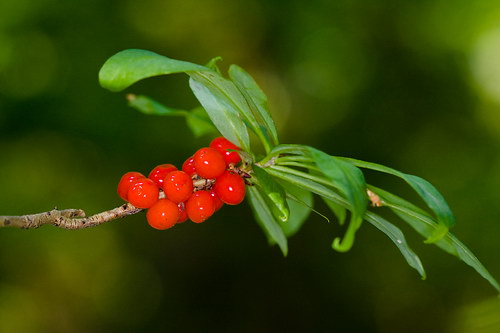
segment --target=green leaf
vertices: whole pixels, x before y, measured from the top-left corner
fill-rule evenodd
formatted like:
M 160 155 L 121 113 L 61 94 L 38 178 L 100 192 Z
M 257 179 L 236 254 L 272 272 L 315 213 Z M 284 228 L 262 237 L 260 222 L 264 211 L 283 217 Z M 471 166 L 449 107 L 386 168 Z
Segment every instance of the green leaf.
M 368 199 L 366 193 L 366 184 L 362 172 L 351 164 L 329 155 L 309 146 L 309 152 L 316 165 L 325 176 L 331 181 L 333 186 L 339 190 L 351 204 L 352 210 L 350 222 L 346 234 L 341 242 L 339 237 L 335 239 L 332 245 L 335 250 L 343 252 L 347 251 L 352 247 L 356 232 L 361 225 L 368 203 Z
M 155 76 L 178 73 L 197 71 L 210 71 L 209 68 L 192 63 L 183 61 L 175 60 L 149 51 L 136 49 L 129 49 L 117 53 L 108 59 L 101 68 L 99 74 L 99 81 L 102 87 L 115 92 L 123 90 L 140 80 Z
M 388 207 L 410 225 L 414 229 L 424 237 L 429 237 L 434 234 L 439 230 L 440 226 L 431 215 L 407 201 L 395 195 L 370 185 L 370 189 L 382 199 L 382 204 Z M 498 283 L 472 252 L 452 234 L 448 232 L 438 241 L 434 244 L 451 254 L 456 256 L 474 269 L 493 286 L 496 290 L 500 292 L 500 286 Z
M 250 151 L 249 137 L 245 124 L 239 115 L 237 110 L 233 108 L 230 102 L 228 102 L 227 98 L 212 88 L 208 88 L 205 84 L 191 78 L 189 82 L 192 90 L 195 95 L 208 114 L 212 122 L 224 137 L 246 151 Z
M 447 229 L 455 225 L 455 218 L 452 212 L 444 198 L 434 186 L 427 181 L 417 176 L 406 174 L 391 168 L 382 165 L 348 158 L 340 158 L 343 160 L 356 166 L 381 172 L 391 174 L 401 178 L 409 184 L 420 196 L 431 210 L 435 213 L 438 223 L 442 226 L 427 238 L 426 242 L 431 243 L 435 242 L 443 237 L 446 233 Z
M 257 221 L 261 227 L 262 227 L 269 239 L 278 244 L 284 256 L 286 256 L 288 252 L 287 240 L 285 235 L 279 224 L 274 217 L 270 208 L 263 194 L 255 187 L 248 187 L 247 191 L 249 202 L 251 206 Z
M 346 208 L 324 197 L 322 197 L 323 200 L 334 214 L 338 220 L 339 224 L 342 225 L 344 224 L 347 216 Z
M 254 173 L 253 177 L 257 180 L 257 185 L 265 195 L 270 200 L 272 212 L 275 218 L 283 222 L 287 222 L 290 215 L 290 211 L 288 205 L 285 192 L 282 186 L 275 181 L 265 170 L 261 168 L 256 165 L 254 165 L 253 169 Z
M 195 137 L 200 137 L 204 135 L 211 134 L 216 134 L 217 130 L 214 126 L 204 108 L 198 107 L 186 114 L 186 123 L 193 133 Z
M 288 182 L 282 181 L 277 182 L 282 186 L 287 194 L 287 201 L 290 213 L 287 223 L 280 223 L 280 225 L 287 237 L 294 235 L 298 231 L 309 216 L 312 210 L 313 204 L 313 197 L 312 193 Z
M 142 113 L 149 115 L 170 116 L 185 116 L 188 112 L 188 111 L 171 108 L 163 105 L 151 98 L 143 95 L 127 94 L 128 105 Z
M 261 127 L 265 131 L 266 135 L 270 138 L 273 145 L 279 145 L 277 130 L 268 108 L 268 102 L 267 97 L 250 74 L 240 67 L 236 65 L 231 65 L 229 69 L 229 76 L 236 85 L 247 101 L 252 111 L 254 116 Z
M 350 204 L 346 199 L 334 191 L 306 177 L 310 177 L 310 175 L 303 173 L 304 177 L 289 173 L 285 171 L 288 168 L 276 167 L 270 167 L 268 171 L 271 174 L 275 177 L 295 185 L 307 191 L 310 191 L 332 202 L 345 208 L 349 208 Z M 403 234 L 399 229 L 372 212 L 367 211 L 364 216 L 365 219 L 387 235 L 398 247 L 409 265 L 414 268 L 425 278 L 425 272 L 420 260 L 407 244 Z
M 218 56 L 213 58 L 207 63 L 206 67 L 207 67 L 213 70 L 218 73 L 218 74 L 222 76 L 222 74 L 220 70 L 217 65 L 218 62 L 223 60 L 222 57 Z
M 401 230 L 395 226 L 391 223 L 376 214 L 371 212 L 367 212 L 365 216 L 366 220 L 389 237 L 398 248 L 405 259 L 410 266 L 417 270 L 422 277 L 422 280 L 426 278 L 425 270 L 422 264 L 420 259 L 409 246 Z

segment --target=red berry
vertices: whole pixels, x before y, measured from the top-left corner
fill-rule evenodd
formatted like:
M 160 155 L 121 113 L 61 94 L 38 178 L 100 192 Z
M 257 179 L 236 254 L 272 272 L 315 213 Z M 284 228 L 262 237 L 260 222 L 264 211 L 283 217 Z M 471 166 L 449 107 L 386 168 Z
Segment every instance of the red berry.
M 164 181 L 164 191 L 167 198 L 173 202 L 178 203 L 186 201 L 191 195 L 193 191 L 193 183 L 191 177 L 186 173 L 182 171 L 171 171 L 167 176 Z
M 163 182 L 168 173 L 177 170 L 177 169 L 174 165 L 170 164 L 163 164 L 155 167 L 150 173 L 148 177 L 149 178 L 159 185 L 160 188 L 163 188 Z
M 235 151 L 230 151 L 227 149 L 236 150 L 241 150 L 240 148 L 232 143 L 224 137 L 217 137 L 210 143 L 210 147 L 216 149 L 222 154 L 227 166 L 232 163 L 237 165 L 241 160 L 240 155 Z
M 223 173 L 226 168 L 226 164 L 224 158 L 220 152 L 213 148 L 205 147 L 207 148 L 202 148 L 197 151 L 194 156 L 194 164 L 198 175 L 204 178 L 209 179 L 217 178 Z
M 192 156 L 189 158 L 183 163 L 182 170 L 190 176 L 191 176 L 196 173 L 196 170 L 194 164 L 194 157 Z
M 192 194 L 192 195 L 187 202 L 186 205 L 187 214 L 190 220 L 196 223 L 201 223 L 208 219 L 215 212 L 215 208 L 214 201 L 212 197 L 208 191 L 201 190 Z
M 180 202 L 182 203 L 178 203 L 179 217 L 177 223 L 181 223 L 186 221 L 188 217 L 185 204 L 184 202 Z
M 214 188 L 215 192 L 220 199 L 225 203 L 231 205 L 236 205 L 242 202 L 245 196 L 245 184 L 243 180 L 239 175 L 226 171 L 223 175 L 217 178 Z
M 158 200 L 159 192 L 159 187 L 155 182 L 150 179 L 146 178 L 142 178 L 133 183 L 128 192 L 128 201 L 133 205 L 138 208 L 143 208 L 141 209 L 149 208 L 155 204 Z
M 152 227 L 159 230 L 164 230 L 170 228 L 176 224 L 179 218 L 179 210 L 176 204 L 171 201 L 167 199 L 160 199 L 148 210 L 146 215 L 148 223 Z
M 214 200 L 215 212 L 219 210 L 223 205 L 224 204 L 220 198 L 217 195 L 213 189 L 212 191 L 211 189 L 210 194 Z
M 121 198 L 125 200 L 126 202 L 128 199 L 128 191 L 132 184 L 137 180 L 145 177 L 144 175 L 138 172 L 127 172 L 122 176 L 120 180 L 117 188 L 117 192 Z

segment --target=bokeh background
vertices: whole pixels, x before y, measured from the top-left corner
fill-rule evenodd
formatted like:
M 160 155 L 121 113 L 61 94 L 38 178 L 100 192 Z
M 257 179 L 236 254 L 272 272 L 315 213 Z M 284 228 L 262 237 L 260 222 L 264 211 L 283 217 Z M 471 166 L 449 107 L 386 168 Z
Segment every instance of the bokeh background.
M 82 208 L 92 214 L 121 204 L 114 187 L 122 174 L 130 169 L 148 173 L 154 165 L 170 162 L 179 165 L 198 147 L 208 144 L 210 137 L 194 139 L 182 119 L 145 116 L 127 107 L 124 93 L 111 93 L 98 86 L 97 71 L 108 57 L 125 48 L 144 48 L 172 57 L 202 64 L 217 55 L 223 56 L 222 69 L 235 62 L 253 74 L 269 96 L 283 142 L 310 144 L 333 154 L 376 162 L 427 178 L 443 192 L 459 221 L 454 231 L 476 254 L 496 277 L 500 279 L 500 2 L 489 0 L 465 1 L 438 0 L 410 1 L 246 0 L 120 1 L 0 0 L 0 215 L 14 215 L 44 211 L 54 208 Z M 187 223 L 161 233 L 148 227 L 142 214 L 88 230 L 68 231 L 50 227 L 27 231 L 6 228 L 0 231 L 0 332 L 145 332 L 166 331 L 199 332 L 499 332 L 500 308 L 494 289 L 466 265 L 432 246 L 422 244 L 422 239 L 402 223 L 398 223 L 427 268 L 428 280 L 423 282 L 388 239 L 367 223 L 359 232 L 354 248 L 344 255 L 331 250 L 330 243 L 343 229 L 314 215 L 290 241 L 290 254 L 285 260 L 276 247 L 270 247 L 245 204 L 224 209 L 204 225 Z M 197 106 L 184 75 L 149 79 L 130 88 L 127 92 L 144 93 L 178 109 Z M 416 199 L 406 185 L 389 177 L 368 173 L 368 181 L 412 199 Z M 318 200 L 317 210 L 328 211 Z

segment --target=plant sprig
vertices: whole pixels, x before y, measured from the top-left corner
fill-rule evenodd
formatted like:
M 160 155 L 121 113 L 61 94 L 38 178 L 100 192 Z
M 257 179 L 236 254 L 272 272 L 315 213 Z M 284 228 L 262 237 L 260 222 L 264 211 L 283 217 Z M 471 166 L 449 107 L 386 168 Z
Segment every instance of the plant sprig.
M 332 248 L 341 252 L 348 251 L 354 244 L 356 232 L 362 225 L 362 221 L 366 221 L 388 236 L 400 251 L 409 265 L 418 271 L 422 278 L 427 277 L 420 259 L 409 246 L 401 230 L 371 210 L 381 207 L 388 208 L 425 238 L 425 243 L 434 244 L 445 251 L 457 257 L 473 268 L 500 293 L 500 286 L 478 259 L 449 230 L 455 223 L 455 218 L 444 198 L 434 186 L 424 179 L 381 165 L 349 158 L 332 156 L 315 148 L 302 145 L 280 145 L 277 131 L 267 104 L 267 97 L 252 77 L 240 67 L 231 64 L 228 78 L 224 77 L 216 64 L 220 57 L 214 58 L 205 66 L 172 59 L 149 51 L 132 49 L 122 51 L 109 58 L 100 70 L 99 79 L 102 86 L 112 91 L 122 91 L 140 80 L 155 76 L 185 72 L 189 77 L 189 85 L 202 107 L 191 111 L 177 110 L 166 107 L 147 97 L 141 96 L 129 102 L 131 106 L 146 114 L 169 116 L 184 116 L 194 134 L 198 136 L 214 132 L 214 128 L 230 141 L 241 147 L 252 176 L 251 182 L 256 186 L 248 188 L 248 200 L 257 221 L 264 231 L 270 242 L 278 245 L 285 256 L 288 252 L 287 238 L 297 232 L 313 210 L 313 194 L 320 196 L 326 203 L 341 225 L 348 219 L 347 229 L 343 237 L 334 237 Z M 369 169 L 399 177 L 415 190 L 432 214 L 389 192 L 367 184 L 361 169 Z M 256 136 L 266 155 L 258 161 L 250 142 L 249 130 Z

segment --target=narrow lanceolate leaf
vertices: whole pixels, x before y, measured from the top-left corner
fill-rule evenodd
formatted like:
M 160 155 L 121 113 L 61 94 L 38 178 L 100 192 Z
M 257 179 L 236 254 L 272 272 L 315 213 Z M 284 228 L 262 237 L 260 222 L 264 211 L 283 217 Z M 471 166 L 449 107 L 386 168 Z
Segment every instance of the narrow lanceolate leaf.
M 353 244 L 356 232 L 361 225 L 362 220 L 368 204 L 368 199 L 366 193 L 366 185 L 364 177 L 361 170 L 351 164 L 329 155 L 309 146 L 308 150 L 316 165 L 320 170 L 331 182 L 332 186 L 338 189 L 345 197 L 351 205 L 352 212 L 349 226 L 342 242 L 339 237 L 335 239 L 332 246 L 338 251 L 344 252 L 349 250 Z
M 406 260 L 409 265 L 418 271 L 422 278 L 422 280 L 426 278 L 425 270 L 420 259 L 409 246 L 401 230 L 389 222 L 378 215 L 374 213 L 370 212 L 366 212 L 365 219 L 370 223 L 389 237 L 398 248 L 403 256 Z
M 197 71 L 210 71 L 209 68 L 192 63 L 173 59 L 145 50 L 133 49 L 129 49 L 117 53 L 108 59 L 101 68 L 99 74 L 99 81 L 101 86 L 112 91 L 120 91 L 125 89 L 131 85 L 143 79 L 155 76 L 178 73 Z
M 277 243 L 281 250 L 284 256 L 286 256 L 288 251 L 287 239 L 283 231 L 274 217 L 266 199 L 259 189 L 256 187 L 248 187 L 247 192 L 249 200 L 251 206 L 257 221 L 262 228 L 265 232 L 268 238 L 273 242 Z
M 433 243 L 439 240 L 445 235 L 449 228 L 455 225 L 455 218 L 452 212 L 444 198 L 434 186 L 427 181 L 417 176 L 406 174 L 391 168 L 382 165 L 348 158 L 341 158 L 341 159 L 350 163 L 356 166 L 390 174 L 401 178 L 405 181 L 417 192 L 427 205 L 434 213 L 440 226 L 432 235 L 429 235 L 426 241 L 428 243 Z
M 345 208 L 349 208 L 350 206 L 349 202 L 339 194 L 328 188 L 306 177 L 308 176 L 305 172 L 303 177 L 285 172 L 282 168 L 277 168 L 271 167 L 268 172 L 275 177 L 292 184 L 307 191 L 310 191 L 332 202 Z M 425 277 L 425 272 L 419 258 L 411 249 L 408 245 L 402 233 L 394 226 L 377 215 L 367 211 L 365 214 L 364 218 L 370 223 L 386 234 L 398 247 L 409 265 L 414 268 L 420 273 L 422 277 Z
M 313 204 L 313 197 L 312 193 L 288 182 L 283 181 L 279 181 L 279 183 L 284 189 L 287 194 L 287 201 L 290 213 L 287 223 L 280 223 L 280 225 L 287 237 L 294 235 L 298 231 L 309 216 L 312 210 Z
M 245 97 L 232 81 L 228 80 L 214 72 L 192 72 L 190 75 L 192 79 L 202 84 L 218 99 L 223 102 L 226 107 L 236 113 L 257 136 L 261 141 L 265 148 L 266 152 L 270 151 L 272 145 L 265 131 L 258 122 L 249 105 Z
M 234 109 L 224 96 L 222 96 L 212 89 L 210 89 L 204 84 L 199 82 L 191 77 L 189 82 L 192 90 L 196 97 L 207 112 L 212 122 L 224 137 L 246 151 L 250 150 L 249 138 L 246 126 L 242 119 L 240 117 L 237 110 Z
M 440 226 L 431 215 L 407 201 L 397 196 L 383 190 L 371 186 L 370 189 L 380 197 L 383 205 L 388 207 L 406 222 L 414 229 L 424 237 L 428 237 L 434 234 Z M 500 292 L 500 286 L 498 283 L 472 252 L 452 234 L 448 232 L 444 237 L 434 244 L 449 253 L 456 256 L 467 264 L 473 268 L 495 288 Z
M 247 101 L 259 125 L 264 129 L 266 134 L 270 139 L 273 145 L 279 145 L 277 130 L 268 108 L 268 98 L 250 74 L 240 67 L 236 65 L 231 65 L 229 69 L 229 75 L 231 79 L 236 85 Z
M 146 96 L 140 95 L 128 94 L 127 98 L 129 106 L 143 113 L 148 115 L 171 116 L 184 116 L 189 112 L 187 111 L 168 107 L 158 102 L 151 98 Z
M 290 211 L 288 205 L 285 191 L 281 185 L 275 180 L 263 169 L 255 165 L 254 165 L 253 169 L 254 173 L 253 177 L 257 180 L 257 186 L 261 189 L 261 193 L 265 195 L 270 202 L 271 210 L 275 218 L 283 222 L 287 222 L 290 215 Z

